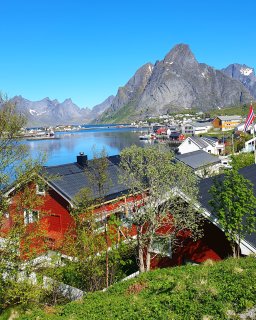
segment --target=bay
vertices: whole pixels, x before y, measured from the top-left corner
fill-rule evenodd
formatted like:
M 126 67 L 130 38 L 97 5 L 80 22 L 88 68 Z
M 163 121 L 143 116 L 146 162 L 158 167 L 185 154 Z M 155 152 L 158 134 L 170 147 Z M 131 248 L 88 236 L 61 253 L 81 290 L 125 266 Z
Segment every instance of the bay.
M 100 152 L 104 148 L 109 156 L 119 154 L 121 150 L 134 144 L 140 146 L 145 146 L 145 141 L 138 140 L 142 132 L 148 131 L 148 128 L 113 128 L 109 126 L 105 127 L 98 127 L 94 127 L 83 131 L 67 132 L 57 132 L 56 137 L 60 139 L 25 141 L 25 143 L 28 147 L 32 158 L 36 158 L 40 154 L 45 154 L 47 159 L 45 165 L 49 166 L 58 165 L 75 162 L 76 161 L 76 157 L 81 151 L 88 156 L 88 159 L 92 159 L 93 155 L 93 148 Z

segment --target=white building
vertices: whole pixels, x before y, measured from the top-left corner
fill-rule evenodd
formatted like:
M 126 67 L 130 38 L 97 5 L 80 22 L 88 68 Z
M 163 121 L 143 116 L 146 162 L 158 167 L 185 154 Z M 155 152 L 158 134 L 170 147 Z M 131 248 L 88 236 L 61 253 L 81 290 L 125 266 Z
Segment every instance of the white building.
M 198 135 L 203 133 L 207 133 L 213 126 L 211 122 L 195 122 L 191 123 L 187 123 L 182 126 L 182 133 L 185 134 Z
M 256 137 L 253 138 L 245 142 L 245 146 L 242 150 L 242 152 L 253 152 L 254 150 L 254 146 L 256 139 Z
M 193 151 L 202 150 L 208 153 L 214 154 L 217 155 L 223 154 L 223 153 L 225 149 L 225 145 L 218 140 L 213 138 L 200 137 L 196 137 L 192 136 L 190 137 L 189 137 L 180 145 L 178 149 L 180 154 L 188 153 Z

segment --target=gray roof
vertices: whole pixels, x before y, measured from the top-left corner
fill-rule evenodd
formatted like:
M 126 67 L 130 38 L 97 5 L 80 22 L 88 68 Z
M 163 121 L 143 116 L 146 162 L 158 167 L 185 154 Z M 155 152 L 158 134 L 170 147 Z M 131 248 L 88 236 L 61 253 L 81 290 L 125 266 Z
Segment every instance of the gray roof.
M 192 137 L 187 138 L 190 139 L 201 148 L 205 148 L 209 145 L 208 144 L 205 140 L 204 142 L 204 139 L 196 136 L 192 136 Z
M 195 127 L 205 127 L 210 126 L 213 124 L 210 122 L 194 122 L 189 124 L 187 124 Z
M 84 168 L 77 163 L 71 163 L 62 165 L 45 167 L 44 169 L 50 185 L 54 189 L 68 200 L 72 202 L 80 190 L 84 188 L 89 188 L 92 192 L 92 198 L 96 199 L 100 197 L 96 184 L 92 183 L 91 179 L 89 178 L 90 172 L 96 174 L 94 169 L 92 160 L 89 160 L 86 167 Z M 107 157 L 108 165 L 107 170 L 107 174 L 109 178 L 108 182 L 107 182 L 104 194 L 105 200 L 109 200 L 113 199 L 122 194 L 128 192 L 127 187 L 119 182 L 119 177 L 121 170 L 119 167 L 120 160 L 120 156 L 111 156 Z M 86 175 L 85 168 L 88 173 Z
M 228 121 L 237 120 L 241 121 L 242 117 L 238 115 L 233 115 L 229 116 L 220 116 L 216 117 L 223 121 Z
M 209 200 L 211 199 L 211 196 L 209 192 L 210 187 L 213 185 L 213 178 L 208 178 L 204 179 L 201 179 L 199 183 L 199 191 L 200 201 L 204 208 L 205 208 L 210 212 L 213 210 L 209 204 Z M 244 177 L 252 182 L 254 187 L 254 194 L 256 197 L 256 164 L 249 166 L 243 168 L 239 170 L 239 173 L 243 175 Z M 255 232 L 250 235 L 248 235 L 244 238 L 256 249 L 256 234 Z M 219 175 L 220 179 L 223 179 L 224 175 Z
M 218 157 L 208 153 L 202 150 L 198 150 L 198 151 L 191 152 L 179 155 L 176 155 L 176 159 L 182 162 L 190 167 L 195 170 L 200 168 L 218 163 L 222 162 L 221 161 Z

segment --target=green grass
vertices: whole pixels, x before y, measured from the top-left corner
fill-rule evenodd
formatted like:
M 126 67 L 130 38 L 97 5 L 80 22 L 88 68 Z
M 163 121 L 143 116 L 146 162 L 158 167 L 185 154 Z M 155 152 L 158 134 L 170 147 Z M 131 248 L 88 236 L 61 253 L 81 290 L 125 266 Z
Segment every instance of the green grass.
M 217 109 L 211 110 L 209 112 L 211 116 L 212 117 L 224 115 L 240 115 L 244 117 L 245 117 L 248 115 L 250 104 L 246 104 L 248 105 L 239 106 L 227 107 L 220 110 L 215 110 Z M 256 106 L 256 104 L 253 104 L 254 110 Z
M 115 112 L 113 113 L 104 113 L 101 118 L 101 123 L 109 124 L 112 123 L 116 123 L 120 124 L 123 123 L 127 123 L 131 122 L 134 116 L 134 105 L 131 103 L 121 108 Z
M 129 320 L 144 319 L 160 320 L 175 319 L 181 320 L 220 319 L 230 319 L 227 315 L 230 311 L 240 313 L 255 306 L 256 302 L 256 261 L 255 257 L 249 257 L 238 259 L 230 259 L 217 263 L 209 263 L 199 266 L 194 266 L 190 265 L 181 267 L 161 269 L 143 274 L 135 279 L 117 284 L 112 287 L 106 292 L 97 292 L 86 295 L 84 299 L 80 301 L 69 303 L 63 306 L 59 306 L 45 310 L 37 310 L 29 311 L 19 319 L 71 319 L 109 320 L 116 319 Z

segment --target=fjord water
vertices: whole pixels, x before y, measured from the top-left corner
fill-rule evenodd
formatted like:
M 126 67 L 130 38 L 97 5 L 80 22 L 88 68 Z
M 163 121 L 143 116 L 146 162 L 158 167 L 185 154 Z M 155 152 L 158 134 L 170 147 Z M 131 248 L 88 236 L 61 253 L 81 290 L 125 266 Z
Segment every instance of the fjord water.
M 28 141 L 24 142 L 28 145 L 32 158 L 36 158 L 40 153 L 45 154 L 47 158 L 45 165 L 49 166 L 75 162 L 76 160 L 76 156 L 81 152 L 87 155 L 90 160 L 93 156 L 93 148 L 96 148 L 97 151 L 101 151 L 104 147 L 108 155 L 118 155 L 123 148 L 131 146 L 133 144 L 143 146 L 145 142 L 139 140 L 139 136 L 142 131 L 146 131 L 149 129 L 141 128 L 120 128 L 103 127 L 99 128 L 92 128 L 84 131 L 68 132 L 60 132 L 56 133 L 56 137 L 61 139 Z

